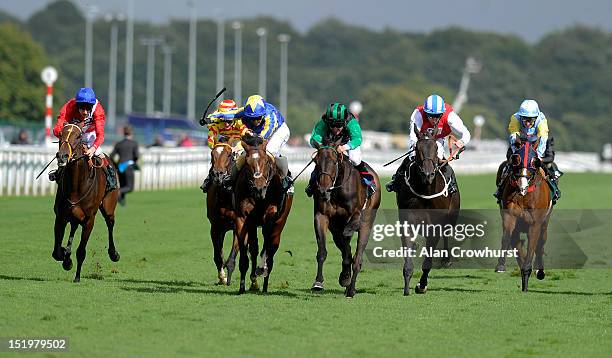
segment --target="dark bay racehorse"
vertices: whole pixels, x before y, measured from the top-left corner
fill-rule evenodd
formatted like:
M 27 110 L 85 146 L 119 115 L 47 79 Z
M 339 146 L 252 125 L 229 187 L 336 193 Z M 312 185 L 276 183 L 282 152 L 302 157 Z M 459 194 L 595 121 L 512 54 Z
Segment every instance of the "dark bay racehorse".
M 218 273 L 218 284 L 231 284 L 225 273 L 223 258 L 223 245 L 226 232 L 234 229 L 235 214 L 233 207 L 231 191 L 227 190 L 224 186 L 230 175 L 230 171 L 234 162 L 234 158 L 232 148 L 228 143 L 222 142 L 215 145 L 211 151 L 212 161 L 211 184 L 207 194 L 207 216 L 210 222 L 210 236 L 213 244 L 214 256 L 214 260 Z M 232 271 L 237 251 L 237 241 L 235 232 L 233 231 L 232 249 L 228 261 Z
M 339 283 L 342 287 L 346 287 L 345 293 L 346 297 L 353 297 L 356 292 L 356 280 L 361 269 L 363 255 L 380 203 L 380 182 L 376 173 L 368 166 L 368 170 L 372 175 L 377 189 L 371 197 L 367 199 L 366 186 L 362 181 L 361 175 L 344 155 L 338 153 L 337 148 L 340 142 L 324 141 L 324 145 L 318 147 L 315 159 L 316 186 L 314 192 L 314 226 L 318 248 L 317 255 L 317 274 L 311 290 L 320 291 L 324 289 L 323 265 L 327 257 L 326 240 L 326 235 L 328 228 L 331 233 L 335 244 L 340 250 L 342 254 L 342 270 L 339 277 Z M 350 245 L 354 232 L 358 232 L 357 247 L 353 257 Z
M 244 136 L 243 141 L 243 146 L 246 152 L 246 160 L 237 176 L 234 188 L 236 217 L 235 221 L 240 253 L 239 267 L 241 276 L 239 293 L 245 293 L 245 280 L 249 265 L 248 251 L 251 256 L 252 263 L 251 281 L 255 280 L 256 276 L 264 276 L 263 292 L 267 292 L 270 274 L 273 268 L 275 254 L 279 246 L 282 232 L 292 205 L 293 195 L 284 193 L 279 172 L 272 156 L 266 152 L 266 144 L 261 137 L 253 136 Z M 264 241 L 259 264 L 255 267 L 258 252 L 257 227 L 262 227 Z
M 521 270 L 522 284 L 522 291 L 528 291 L 528 281 L 532 271 L 532 263 L 535 252 L 536 277 L 540 280 L 544 279 L 545 275 L 543 262 L 544 246 L 547 239 L 547 230 L 552 208 L 551 190 L 548 184 L 536 152 L 539 140 L 534 143 L 522 142 L 520 146 L 510 158 L 511 171 L 505 179 L 501 197 L 500 210 L 503 228 L 502 249 L 516 248 L 518 252 L 517 262 Z M 505 258 L 499 258 L 496 272 L 505 272 Z M 523 242 L 520 238 L 521 233 L 527 233 L 528 246 L 526 255 L 523 249 Z M 498 171 L 497 180 L 499 183 L 501 171 Z
M 81 238 L 77 251 L 77 268 L 74 282 L 79 282 L 83 262 L 86 256 L 86 247 L 95 222 L 95 216 L 98 210 L 103 214 L 108 230 L 108 255 L 113 262 L 117 262 L 120 257 L 114 246 L 113 231 L 115 220 L 115 210 L 119 194 L 119 188 L 106 192 L 106 176 L 101 166 L 95 163 L 100 158 L 95 158 L 90 162 L 88 156 L 84 154 L 82 138 L 82 123 L 78 124 L 66 124 L 62 130 L 59 145 L 59 149 L 56 155 L 59 167 L 63 167 L 63 173 L 58 179 L 58 188 L 55 200 L 54 211 L 56 216 L 55 223 L 55 243 L 52 255 L 55 260 L 63 261 L 62 266 L 67 271 L 72 268 L 71 251 L 74 235 L 79 225 L 82 227 Z M 69 238 L 66 248 L 62 247 L 63 237 L 68 221 L 71 225 Z
M 399 189 L 396 193 L 396 200 L 399 211 L 399 221 L 411 224 L 442 225 L 456 225 L 460 209 L 460 194 L 458 188 L 454 193 L 449 193 L 449 182 L 442 173 L 442 166 L 447 165 L 449 160 L 440 160 L 437 155 L 438 148 L 436 140 L 429 132 L 421 133 L 415 126 L 414 131 L 417 136 L 418 140 L 415 146 L 415 156 L 412 162 L 407 158 L 402 166 L 407 169 L 401 175 Z M 423 261 L 422 268 L 422 275 L 419 282 L 415 288 L 415 293 L 427 293 L 428 275 L 432 267 L 432 257 L 426 256 Z M 404 284 L 404 295 L 410 295 L 410 280 L 412 276 L 414 265 L 410 255 L 406 255 L 403 268 Z M 442 235 L 431 235 L 426 238 L 426 247 L 435 249 Z M 408 248 L 414 248 L 414 238 L 402 236 L 402 246 Z M 444 237 L 444 249 L 448 254 L 448 237 Z M 443 258 L 443 264 L 448 263 L 448 258 Z

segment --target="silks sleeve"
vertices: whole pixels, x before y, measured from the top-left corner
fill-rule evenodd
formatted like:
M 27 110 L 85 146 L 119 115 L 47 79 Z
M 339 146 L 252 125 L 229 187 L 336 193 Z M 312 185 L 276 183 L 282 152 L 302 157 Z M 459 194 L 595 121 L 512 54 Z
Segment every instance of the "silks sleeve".
M 325 135 L 326 125 L 323 120 L 320 120 L 320 121 L 316 123 L 313 129 L 310 140 L 310 144 L 312 147 L 316 147 L 316 145 L 321 145 L 322 143 L 324 133 Z
M 508 139 L 511 145 L 514 143 L 516 139 L 520 132 L 520 124 L 517 118 L 513 115 L 512 115 L 509 122 L 508 129 Z
M 544 157 L 545 151 L 549 133 L 549 131 L 546 118 L 544 118 L 539 124 L 537 130 L 537 134 L 540 139 L 540 141 L 537 150 L 538 154 L 540 158 Z
M 359 124 L 357 120 L 356 119 L 352 119 L 348 122 L 347 126 L 348 132 L 349 130 L 350 139 L 348 143 L 350 147 L 351 150 L 356 148 L 360 146 L 362 142 L 362 132 Z

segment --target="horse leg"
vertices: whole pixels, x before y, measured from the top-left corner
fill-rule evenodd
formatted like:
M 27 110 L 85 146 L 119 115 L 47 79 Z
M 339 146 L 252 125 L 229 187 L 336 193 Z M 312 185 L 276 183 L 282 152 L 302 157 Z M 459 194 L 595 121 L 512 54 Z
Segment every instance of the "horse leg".
M 272 271 L 274 262 L 274 256 L 278 249 L 280 239 L 280 235 L 277 235 L 277 237 L 270 238 L 271 244 L 267 250 L 267 258 L 268 274 L 264 278 L 263 292 L 267 294 L 268 288 L 268 284 L 270 275 Z
M 424 259 L 422 266 L 422 275 L 419 282 L 415 287 L 415 292 L 419 294 L 423 294 L 427 292 L 428 279 L 428 275 L 431 269 L 433 261 L 432 257 L 428 255 Z M 428 250 L 435 249 L 439 240 L 439 237 L 435 237 L 431 238 L 428 237 L 426 241 L 426 246 Z
M 259 248 L 257 234 L 257 226 L 253 225 L 251 230 L 249 232 L 249 253 L 251 261 L 251 272 L 250 276 L 251 284 L 249 290 L 252 291 L 259 291 L 259 286 L 257 280 L 258 275 L 268 275 L 267 268 L 265 262 L 261 268 L 257 266 L 257 262 L 259 254 Z M 265 241 L 264 244 L 264 250 L 262 250 L 262 258 L 266 256 L 265 247 Z
M 231 277 L 233 272 L 235 268 L 235 263 L 237 254 L 239 250 L 239 246 L 238 237 L 235 230 L 231 231 L 233 232 L 232 248 L 228 257 L 227 261 L 225 262 L 225 266 L 227 269 L 227 285 L 229 286 L 231 283 Z
M 91 216 L 82 227 L 81 238 L 76 254 L 77 258 L 77 268 L 75 277 L 73 282 L 80 282 L 80 277 L 82 265 L 85 259 L 86 255 L 86 248 L 88 240 L 93 228 L 95 220 L 95 216 Z
M 541 233 L 542 225 L 538 223 L 530 225 L 527 235 L 528 237 L 528 245 L 527 254 L 521 268 L 522 284 L 522 291 L 527 293 L 528 289 L 528 283 L 530 275 L 532 271 L 532 263 L 536 247 L 538 246 Z
M 240 281 L 239 294 L 246 293 L 245 284 L 246 275 L 249 267 L 248 246 L 248 234 L 246 224 L 244 218 L 236 218 L 236 229 L 238 233 L 238 237 L 240 254 L 239 264 L 240 276 Z
M 449 239 L 446 235 L 443 238 L 443 249 L 446 254 L 445 256 L 441 258 L 441 267 L 444 268 L 450 268 L 451 264 L 449 245 Z
M 108 231 L 108 254 L 110 259 L 114 262 L 118 262 L 120 258 L 119 254 L 116 250 L 114 243 L 113 232 L 115 221 L 115 213 L 114 213 L 116 204 L 116 194 L 111 196 L 110 194 L 106 197 L 105 197 L 99 209 L 103 216 L 105 220 Z M 114 201 L 111 199 L 115 199 Z
M 410 281 L 413 274 L 414 266 L 411 254 L 406 254 L 404 258 L 403 274 L 404 280 L 404 295 L 407 296 L 410 294 Z M 402 248 L 412 250 L 414 246 L 414 242 L 408 237 L 403 235 L 401 237 L 402 244 Z
M 322 291 L 324 288 L 323 265 L 327 257 L 326 240 L 326 234 L 329 224 L 329 220 L 327 216 L 320 213 L 315 214 L 314 222 L 315 234 L 317 242 L 317 253 L 316 257 L 317 263 L 317 274 L 314 282 L 311 289 L 314 291 Z
M 351 252 L 350 241 L 352 237 L 348 236 L 348 237 L 342 235 L 342 228 L 332 231 L 332 235 L 334 242 L 338 248 L 341 252 L 342 260 L 342 270 L 339 276 L 339 283 L 341 287 L 347 287 L 350 285 L 351 277 L 351 271 L 352 257 Z
M 226 285 L 227 281 L 223 267 L 223 244 L 224 236 L 225 232 L 221 229 L 219 229 L 218 225 L 211 223 L 210 234 L 211 239 L 213 246 L 213 259 L 217 269 L 218 273 L 218 285 Z
M 516 218 L 506 213 L 502 213 L 502 221 L 503 231 L 501 243 L 501 249 L 506 250 L 510 249 L 511 245 L 511 236 L 514 231 L 517 224 L 516 222 Z M 498 259 L 498 263 L 495 269 L 495 272 L 502 273 L 506 271 L 506 259 L 504 255 L 500 255 Z
M 518 254 L 516 258 L 519 269 L 522 268 L 523 264 L 525 261 L 525 253 L 523 249 L 523 242 L 520 238 L 520 233 L 518 229 L 517 227 L 511 235 L 511 237 L 512 247 L 516 248 Z
M 536 278 L 539 280 L 543 280 L 545 277 L 544 266 L 543 262 L 544 248 L 547 238 L 547 225 L 544 225 L 540 234 L 540 238 L 537 245 L 535 254 L 536 268 Z
M 70 271 L 73 266 L 73 265 L 72 261 L 70 257 L 71 253 L 72 245 L 75 233 L 78 227 L 78 223 L 74 221 L 70 223 L 71 227 L 68 241 L 63 262 L 62 261 L 62 266 L 66 271 Z
M 52 257 L 57 261 L 63 261 L 65 256 L 65 248 L 61 247 L 66 226 L 68 222 L 58 214 L 56 214 L 54 229 L 55 242 L 54 243 L 54 249 L 52 253 Z
M 369 225 L 362 225 L 359 231 L 358 236 L 357 246 L 352 265 L 352 275 L 350 283 L 345 292 L 345 296 L 348 298 L 354 297 L 356 290 L 356 281 L 359 273 L 361 269 L 362 263 L 363 254 L 365 250 L 368 241 L 369 231 Z

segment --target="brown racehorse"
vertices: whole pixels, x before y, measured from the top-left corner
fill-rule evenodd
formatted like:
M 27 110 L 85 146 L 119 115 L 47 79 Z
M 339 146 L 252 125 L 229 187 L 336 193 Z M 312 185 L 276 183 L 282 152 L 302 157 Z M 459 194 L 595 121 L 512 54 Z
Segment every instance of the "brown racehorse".
M 458 189 L 452 193 L 448 192 L 449 182 L 442 173 L 442 165 L 448 165 L 448 160 L 440 160 L 437 155 L 438 147 L 436 140 L 430 133 L 421 133 L 415 126 L 414 131 L 417 136 L 418 140 L 415 146 L 415 156 L 411 163 L 409 159 L 402 165 L 406 169 L 399 180 L 401 184 L 396 194 L 396 200 L 399 211 L 399 221 L 411 224 L 444 225 L 450 224 L 454 226 L 457 222 L 460 209 L 460 194 Z M 421 278 L 415 289 L 415 293 L 427 293 L 428 275 L 432 267 L 432 257 L 426 256 L 423 261 Z M 410 295 L 410 280 L 412 276 L 414 267 L 411 256 L 406 254 L 403 267 L 404 285 L 404 295 Z M 425 238 L 428 250 L 436 247 L 441 236 L 432 235 Z M 414 238 L 402 237 L 402 246 L 406 248 L 414 248 Z M 444 237 L 444 248 L 448 254 L 448 237 Z
M 63 173 L 58 179 L 58 188 L 55 200 L 54 211 L 56 216 L 54 229 L 55 235 L 55 243 L 52 257 L 58 261 L 63 261 L 62 266 L 67 271 L 72 268 L 71 251 L 73 238 L 78 225 L 82 226 L 81 240 L 77 249 L 77 268 L 74 282 L 79 282 L 83 262 L 86 256 L 86 247 L 95 222 L 95 215 L 99 209 L 107 224 L 109 241 L 108 254 L 112 262 L 117 262 L 120 257 L 114 246 L 113 231 L 115 220 L 115 210 L 119 194 L 118 188 L 106 193 L 106 176 L 101 167 L 94 164 L 90 167 L 89 157 L 84 153 L 82 139 L 82 123 L 78 124 L 66 124 L 62 130 L 57 155 L 58 165 L 63 168 Z M 62 247 L 63 237 L 68 221 L 71 225 L 70 234 L 66 248 Z
M 263 292 L 267 292 L 269 278 L 273 268 L 275 254 L 279 246 L 282 232 L 292 205 L 293 195 L 284 193 L 279 172 L 272 156 L 266 152 L 266 143 L 259 137 L 246 135 L 243 139 L 243 144 L 246 154 L 245 164 L 238 173 L 234 187 L 236 218 L 235 222 L 240 254 L 239 266 L 240 274 L 240 284 L 239 293 L 245 293 L 245 279 L 249 264 L 247 251 L 251 253 L 252 266 L 251 279 L 254 284 L 256 276 L 264 276 Z M 264 240 L 260 264 L 255 268 L 258 252 L 257 227 L 262 227 Z
M 218 284 L 225 284 L 229 285 L 230 281 L 225 273 L 223 258 L 223 246 L 225 235 L 228 231 L 233 230 L 235 217 L 232 200 L 232 193 L 224 188 L 224 183 L 229 179 L 230 173 L 229 173 L 234 161 L 232 147 L 226 142 L 217 143 L 211 150 L 212 161 L 211 184 L 207 194 L 207 216 L 210 222 L 210 234 L 213 245 L 214 255 L 214 260 L 218 273 Z M 227 264 L 231 265 L 230 270 L 233 271 L 237 249 L 237 241 L 235 231 L 233 231 L 232 249 Z
M 326 240 L 327 229 L 331 232 L 334 242 L 342 254 L 342 270 L 339 277 L 339 284 L 345 288 L 345 297 L 353 297 L 356 292 L 356 280 L 361 269 L 363 255 L 380 203 L 380 182 L 377 174 L 367 165 L 368 170 L 372 175 L 377 189 L 371 197 L 367 199 L 366 186 L 362 181 L 361 175 L 346 156 L 338 153 L 337 148 L 341 143 L 324 141 L 324 145 L 318 147 L 315 158 L 316 188 L 314 188 L 314 226 L 318 248 L 317 255 L 317 274 L 311 290 L 320 291 L 324 289 L 323 265 L 327 257 Z M 358 234 L 357 245 L 354 257 L 351 252 L 350 242 L 356 230 Z
M 536 277 L 541 281 L 545 276 L 543 261 L 544 247 L 547 237 L 547 229 L 552 210 L 551 191 L 536 152 L 539 140 L 534 143 L 526 141 L 521 143 L 521 145 L 510 158 L 511 170 L 505 181 L 502 191 L 500 207 L 503 228 L 502 249 L 516 248 L 518 252 L 517 262 L 521 270 L 522 284 L 522 291 L 528 291 L 528 281 L 532 271 L 532 263 L 535 253 Z M 505 258 L 499 258 L 496 272 L 505 272 Z M 523 249 L 523 243 L 520 237 L 520 233 L 526 233 L 528 241 L 527 254 Z M 498 173 L 497 181 L 500 181 L 501 169 Z

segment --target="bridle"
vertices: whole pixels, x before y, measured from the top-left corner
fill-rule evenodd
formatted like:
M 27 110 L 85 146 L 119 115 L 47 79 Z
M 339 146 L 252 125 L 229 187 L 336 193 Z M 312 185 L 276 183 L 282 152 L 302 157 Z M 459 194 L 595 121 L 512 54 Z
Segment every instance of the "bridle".
M 255 184 L 254 179 L 260 179 L 263 175 L 266 183 L 264 189 L 268 187 L 273 176 L 272 173 L 273 168 L 273 164 L 271 158 L 269 158 L 268 152 L 264 151 L 264 155 L 268 157 L 265 161 L 265 166 L 264 170 L 267 172 L 267 176 L 264 176 L 262 172 L 258 170 L 251 168 L 251 166 L 247 165 L 250 171 L 253 171 L 252 178 L 249 178 L 249 183 L 252 190 L 257 190 Z M 253 148 L 247 149 L 247 157 L 249 154 L 249 152 L 255 150 L 258 154 L 259 150 L 256 146 Z
M 418 165 L 416 161 L 412 161 L 409 166 L 404 172 L 404 179 L 406 184 L 412 193 L 418 197 L 429 200 L 442 196 L 447 197 L 449 193 L 447 192 L 451 181 L 447 181 L 446 178 L 441 171 L 441 167 L 449 162 L 448 161 L 440 165 L 438 161 L 428 157 L 420 161 L 422 165 Z M 431 161 L 434 167 L 433 171 L 435 175 L 439 174 L 444 180 L 444 185 L 443 189 L 439 192 L 434 194 L 428 195 L 424 195 L 416 192 L 416 191 L 412 186 L 410 182 L 411 174 L 412 170 L 411 169 L 413 165 L 417 164 L 417 167 L 420 173 L 424 175 L 423 164 L 427 160 Z M 431 138 L 430 138 L 424 140 L 428 140 L 436 140 Z M 437 159 L 437 155 L 433 158 Z M 417 148 L 416 144 L 414 148 Z M 420 152 L 414 150 L 418 153 Z
M 69 154 L 68 157 L 66 164 L 67 164 L 74 158 L 72 158 L 75 153 L 76 148 L 73 148 L 73 147 L 70 142 L 70 138 L 73 133 L 73 129 L 76 128 L 78 131 L 77 139 L 81 137 L 82 135 L 82 130 L 78 125 L 68 123 L 64 127 L 69 127 L 68 132 L 67 138 L 65 139 L 60 138 L 60 143 L 58 151 L 61 150 L 63 145 L 67 145 Z M 80 159 L 82 156 L 79 157 L 74 159 Z
M 332 186 L 325 191 L 330 192 L 336 189 L 343 187 L 347 180 L 341 180 L 341 183 L 338 185 L 334 185 L 337 183 L 340 172 L 340 163 L 342 163 L 344 159 L 344 155 L 338 153 L 335 147 L 331 146 L 322 146 L 317 149 L 316 155 L 318 156 L 321 150 L 331 150 L 335 155 L 335 159 L 334 163 L 336 168 L 335 175 L 331 175 L 331 174 L 325 171 L 317 171 L 317 176 L 316 181 L 317 187 L 320 187 L 320 179 L 324 174 L 332 179 Z
M 233 151 L 233 149 L 231 145 L 227 143 L 218 143 L 213 146 L 212 150 L 214 151 L 218 148 L 227 148 L 230 150 L 229 157 L 230 162 L 228 168 L 224 171 L 215 171 L 213 168 L 213 173 L 215 176 L 219 176 L 220 179 L 224 179 L 222 178 L 225 177 L 229 176 L 229 171 L 235 161 L 235 155 Z

